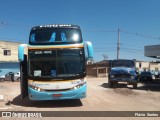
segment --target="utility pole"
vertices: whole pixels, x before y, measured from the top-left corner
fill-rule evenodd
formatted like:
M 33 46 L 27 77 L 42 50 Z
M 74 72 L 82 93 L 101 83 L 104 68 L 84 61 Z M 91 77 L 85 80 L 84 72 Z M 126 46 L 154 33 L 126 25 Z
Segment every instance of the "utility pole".
M 120 29 L 118 27 L 118 35 L 117 48 L 117 59 L 119 59 L 120 49 Z

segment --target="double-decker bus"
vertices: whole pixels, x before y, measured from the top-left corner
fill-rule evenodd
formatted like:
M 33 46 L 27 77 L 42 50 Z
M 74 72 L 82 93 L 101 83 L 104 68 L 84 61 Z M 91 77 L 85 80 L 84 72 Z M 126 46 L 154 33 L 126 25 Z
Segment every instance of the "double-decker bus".
M 20 68 L 21 78 L 20 82 L 21 86 L 21 98 L 23 99 L 27 97 L 31 100 L 50 100 L 73 99 L 80 99 L 86 97 L 86 68 L 85 64 L 87 59 L 93 59 L 93 50 L 91 42 L 83 42 L 81 31 L 79 26 L 75 25 L 61 25 L 55 24 L 57 25 L 45 25 L 33 27 L 30 32 L 29 39 L 29 44 L 21 44 L 18 49 L 18 56 L 20 63 Z

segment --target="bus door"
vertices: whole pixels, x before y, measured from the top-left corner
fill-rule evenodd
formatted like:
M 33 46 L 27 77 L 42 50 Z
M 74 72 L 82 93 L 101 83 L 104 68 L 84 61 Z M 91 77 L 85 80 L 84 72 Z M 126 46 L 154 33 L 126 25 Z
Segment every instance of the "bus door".
M 27 74 L 28 76 L 27 71 L 27 55 L 24 54 L 24 61 L 20 61 L 20 80 L 21 94 L 21 99 L 23 99 L 27 97 L 28 95 L 28 83 Z

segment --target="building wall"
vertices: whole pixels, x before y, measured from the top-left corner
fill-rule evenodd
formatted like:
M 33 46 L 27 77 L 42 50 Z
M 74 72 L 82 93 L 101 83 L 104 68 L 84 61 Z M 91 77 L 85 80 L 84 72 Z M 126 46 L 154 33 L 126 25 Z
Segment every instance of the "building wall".
M 136 67 L 138 70 L 139 71 L 160 71 L 160 63 L 151 62 L 137 61 L 136 63 Z M 141 65 L 140 66 L 140 64 L 141 64 Z
M 86 66 L 86 70 L 87 76 L 102 77 L 106 77 L 108 74 L 109 69 L 108 71 L 109 67 L 109 63 L 107 62 L 102 62 L 104 63 L 99 63 L 89 64 Z
M 148 71 L 149 69 L 149 62 L 140 61 L 136 61 L 136 67 L 138 71 L 146 71 L 144 70 Z
M 150 63 L 150 70 L 153 71 L 158 71 L 156 72 L 160 71 L 160 63 Z
M 18 47 L 21 43 L 16 42 L 4 41 L 0 40 L 0 61 L 3 62 L 17 62 L 18 60 Z M 10 50 L 11 52 L 11 54 L 9 55 L 4 55 L 4 51 L 6 50 Z

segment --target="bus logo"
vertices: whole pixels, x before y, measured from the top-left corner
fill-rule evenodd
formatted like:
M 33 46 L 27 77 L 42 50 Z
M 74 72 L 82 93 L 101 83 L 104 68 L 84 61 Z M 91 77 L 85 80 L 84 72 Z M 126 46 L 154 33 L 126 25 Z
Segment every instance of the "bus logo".
M 56 76 L 56 70 L 51 70 L 51 76 Z

